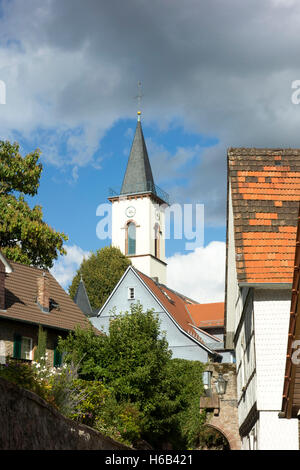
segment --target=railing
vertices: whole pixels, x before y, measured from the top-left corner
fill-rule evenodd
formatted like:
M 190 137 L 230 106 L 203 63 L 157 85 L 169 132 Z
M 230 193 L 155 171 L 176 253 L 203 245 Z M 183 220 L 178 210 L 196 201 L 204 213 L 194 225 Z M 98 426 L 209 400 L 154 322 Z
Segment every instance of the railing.
M 135 183 L 134 185 L 130 185 L 130 191 L 126 191 L 126 190 L 121 193 L 122 192 L 111 188 L 109 188 L 109 195 L 110 197 L 131 195 L 132 194 L 137 194 L 141 193 L 150 192 L 168 204 L 170 204 L 170 199 L 169 194 L 164 191 L 156 185 L 150 181 L 147 181 L 145 186 L 145 183 Z

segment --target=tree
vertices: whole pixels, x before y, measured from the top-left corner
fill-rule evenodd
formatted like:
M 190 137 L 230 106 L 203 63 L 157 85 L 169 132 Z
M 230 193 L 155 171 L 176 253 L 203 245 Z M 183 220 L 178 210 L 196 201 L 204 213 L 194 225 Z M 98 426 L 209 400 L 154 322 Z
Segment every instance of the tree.
M 19 152 L 19 144 L 0 141 L 0 249 L 7 258 L 13 261 L 48 268 L 52 267 L 53 261 L 60 254 L 66 254 L 62 244 L 69 238 L 63 233 L 57 232 L 42 220 L 43 216 L 41 206 L 37 205 L 31 209 L 25 200 L 25 196 L 36 196 L 43 165 L 39 164 L 40 151 L 36 150 L 22 158 Z
M 38 340 L 37 348 L 35 349 L 34 356 L 34 360 L 44 365 L 46 364 L 46 357 L 47 337 L 47 331 L 43 329 L 41 325 L 39 325 Z
M 84 259 L 81 264 L 69 287 L 69 295 L 74 299 L 81 277 L 82 276 L 84 281 L 88 296 L 93 309 L 100 308 L 104 303 L 127 268 L 132 262 L 115 247 L 109 246 L 98 250 L 87 259 Z
M 65 339 L 59 341 L 59 349 L 65 353 L 65 360 L 69 362 L 80 362 L 79 376 L 83 379 L 101 381 L 112 391 L 115 403 L 126 407 L 132 404 L 139 413 L 139 428 L 141 432 L 141 437 L 157 448 L 161 446 L 162 442 L 171 442 L 180 449 L 189 442 L 196 441 L 195 437 L 202 425 L 203 419 L 199 412 L 199 402 L 200 396 L 203 391 L 202 380 L 203 365 L 196 361 L 186 361 L 171 358 L 171 354 L 165 335 L 161 332 L 159 320 L 151 310 L 144 312 L 140 304 L 131 305 L 131 310 L 115 317 L 110 321 L 109 335 L 96 335 L 92 328 L 83 330 L 78 328 Z M 109 412 L 117 415 L 118 411 L 112 407 Z

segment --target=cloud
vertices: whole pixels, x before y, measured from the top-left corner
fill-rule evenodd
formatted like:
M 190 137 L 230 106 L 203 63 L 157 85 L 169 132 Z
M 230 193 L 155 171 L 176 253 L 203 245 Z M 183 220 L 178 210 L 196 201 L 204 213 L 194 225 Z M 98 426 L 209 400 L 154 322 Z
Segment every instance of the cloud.
M 65 256 L 60 256 L 54 263 L 51 273 L 64 289 L 67 289 L 76 273 L 84 258 L 88 258 L 90 256 L 90 252 L 84 250 L 76 245 L 70 246 L 65 246 L 67 253 Z
M 176 254 L 167 259 L 167 286 L 185 295 L 198 302 L 203 303 L 217 302 L 224 301 L 225 283 L 225 243 L 221 242 L 213 241 L 203 248 L 197 248 L 194 252 L 187 254 Z
M 187 194 L 196 201 L 206 202 L 208 214 L 207 223 L 224 224 L 224 196 L 226 189 L 226 148 L 232 146 L 299 147 L 300 106 L 291 104 L 291 82 L 299 78 L 300 18 L 300 3 L 290 0 L 226 0 L 212 0 L 208 2 L 172 0 L 127 0 L 125 7 L 124 1 L 74 0 L 2 0 L 3 14 L 0 18 L 0 79 L 5 82 L 7 91 L 7 104 L 0 107 L 1 137 L 14 138 L 16 131 L 29 139 L 38 139 L 44 158 L 53 164 L 76 166 L 96 165 L 95 156 L 101 144 L 101 139 L 117 120 L 135 116 L 136 106 L 133 98 L 137 93 L 137 80 L 143 83 L 143 118 L 149 124 L 157 122 L 162 131 L 177 123 L 187 131 L 217 138 L 219 145 L 206 149 L 205 154 L 193 157 L 196 148 L 183 148 L 179 156 L 158 149 L 162 159 L 164 175 L 170 165 L 170 187 L 178 198 L 184 199 Z M 193 158 L 193 172 L 187 173 L 188 183 L 184 189 L 175 182 L 181 176 L 183 158 Z M 49 143 L 47 136 L 49 131 L 53 136 Z M 154 166 L 157 153 L 154 148 Z

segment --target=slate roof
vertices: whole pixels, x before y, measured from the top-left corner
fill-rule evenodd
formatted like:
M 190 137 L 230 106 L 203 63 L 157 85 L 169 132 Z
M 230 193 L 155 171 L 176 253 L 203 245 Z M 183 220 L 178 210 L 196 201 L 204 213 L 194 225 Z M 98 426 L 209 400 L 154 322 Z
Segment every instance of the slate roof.
M 0 318 L 6 318 L 30 323 L 37 324 L 62 330 L 74 330 L 77 324 L 83 328 L 90 326 L 89 321 L 83 313 L 77 306 L 52 275 L 49 271 L 8 261 L 14 271 L 6 274 L 5 281 L 5 311 L 0 311 Z M 45 272 L 49 280 L 49 290 L 52 307 L 49 313 L 44 313 L 36 303 L 37 293 L 37 278 L 41 276 Z M 59 307 L 54 307 L 55 303 Z
M 232 197 L 237 274 L 239 283 L 291 283 L 293 275 L 293 264 L 296 234 L 298 210 L 298 202 L 300 198 L 300 149 L 269 149 L 247 148 L 229 148 L 228 153 L 228 177 L 231 185 Z
M 193 319 L 196 326 L 200 328 L 219 327 L 224 327 L 224 309 L 225 305 L 224 302 L 219 302 L 215 303 L 193 304 L 186 306 L 189 312 Z
M 137 123 L 135 134 L 130 153 L 125 174 L 122 185 L 121 191 L 121 195 L 130 194 L 134 194 L 142 192 L 151 192 L 156 195 L 155 186 L 146 146 L 142 129 L 141 123 L 139 120 Z
M 87 317 L 90 317 L 95 316 L 93 309 L 91 307 L 87 292 L 85 286 L 83 279 L 81 279 L 78 286 L 76 293 L 74 297 L 74 301 L 76 304 Z

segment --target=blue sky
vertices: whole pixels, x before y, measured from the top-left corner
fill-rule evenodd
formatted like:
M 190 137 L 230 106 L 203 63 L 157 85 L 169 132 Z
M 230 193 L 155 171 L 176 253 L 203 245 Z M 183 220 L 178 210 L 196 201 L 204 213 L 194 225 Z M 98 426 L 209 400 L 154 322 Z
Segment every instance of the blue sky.
M 205 247 L 189 253 L 185 252 L 185 240 L 167 241 L 170 286 L 202 301 L 222 299 L 224 294 L 226 195 L 226 157 L 228 147 L 299 147 L 300 107 L 291 102 L 291 83 L 299 78 L 299 33 L 300 3 L 293 0 L 211 0 L 207 3 L 196 0 L 126 0 L 126 10 L 124 0 L 0 0 L 0 78 L 6 85 L 6 105 L 0 104 L 0 139 L 19 140 L 23 154 L 39 147 L 42 152 L 43 171 L 39 193 L 30 204 L 42 204 L 45 222 L 69 235 L 67 258 L 57 260 L 53 272 L 64 287 L 68 285 L 84 256 L 107 243 L 96 238 L 96 207 L 107 200 L 109 188 L 120 188 L 125 170 L 136 123 L 138 80 L 143 84 L 142 117 L 144 134 L 156 184 L 170 194 L 172 201 L 182 203 L 203 203 L 205 207 Z
M 38 195 L 34 198 L 28 198 L 29 205 L 42 204 L 45 221 L 57 230 L 66 233 L 69 237 L 68 244 L 76 244 L 86 251 L 94 251 L 110 243 L 110 240 L 100 240 L 96 234 L 96 226 L 100 219 L 96 215 L 96 209 L 99 204 L 106 203 L 110 188 L 118 192 L 121 186 L 136 126 L 136 118 L 120 120 L 108 130 L 104 137 L 98 143 L 98 148 L 94 156 L 100 160 L 96 167 L 88 165 L 83 167 L 74 166 L 62 167 L 50 164 L 43 158 L 43 147 L 47 142 L 48 133 L 41 132 L 34 143 L 23 141 L 20 135 L 18 139 L 24 154 L 34 149 L 33 143 L 42 151 L 41 160 L 43 164 L 43 170 Z M 187 192 L 186 198 L 176 199 L 176 195 L 171 194 L 173 186 L 186 187 L 189 173 L 193 171 L 203 150 L 217 143 L 217 139 L 204 137 L 198 134 L 187 133 L 179 126 L 165 130 L 159 130 L 156 125 L 150 126 L 143 122 L 143 128 L 145 139 L 163 147 L 170 155 L 175 154 L 178 148 L 191 148 L 198 146 L 197 155 L 181 165 L 181 173 L 170 179 L 167 174 L 160 174 L 159 166 L 153 170 L 155 183 L 164 190 L 170 193 L 173 203 L 202 203 L 202 201 L 192 201 Z M 225 240 L 225 226 L 211 227 L 206 223 L 204 245 L 213 240 Z M 176 252 L 184 253 L 186 240 L 175 240 L 173 236 L 166 244 L 166 254 L 168 258 Z M 63 144 L 59 147 L 59 151 L 66 158 L 66 150 Z M 149 157 L 151 162 L 151 155 L 149 151 Z

